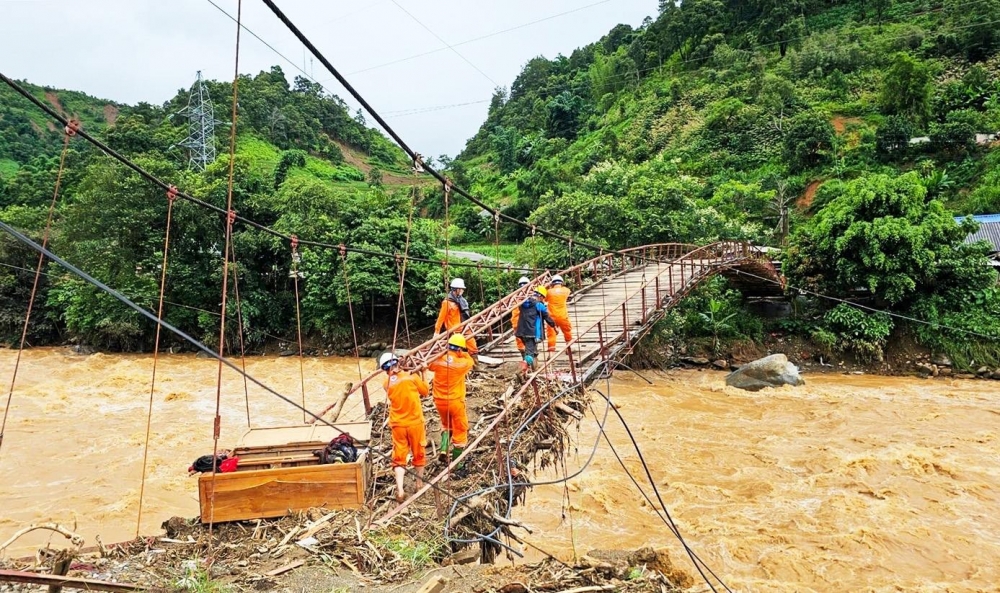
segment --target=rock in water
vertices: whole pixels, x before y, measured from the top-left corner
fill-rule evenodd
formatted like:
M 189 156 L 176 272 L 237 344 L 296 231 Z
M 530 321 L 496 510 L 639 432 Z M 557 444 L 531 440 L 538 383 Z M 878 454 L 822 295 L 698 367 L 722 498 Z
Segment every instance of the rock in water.
M 784 354 L 779 353 L 754 361 L 743 366 L 726 377 L 727 385 L 750 391 L 757 391 L 764 388 L 785 385 L 804 385 L 805 381 L 799 376 L 799 370 L 794 364 L 790 363 Z

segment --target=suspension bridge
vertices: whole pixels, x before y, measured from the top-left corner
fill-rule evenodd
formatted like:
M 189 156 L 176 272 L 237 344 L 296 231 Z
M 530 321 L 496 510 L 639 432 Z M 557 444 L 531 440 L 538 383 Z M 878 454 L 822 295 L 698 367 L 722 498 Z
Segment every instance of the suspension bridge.
M 560 345 L 554 352 L 543 352 L 540 365 L 507 401 L 507 405 L 453 462 L 401 505 L 381 519 L 386 522 L 442 480 L 498 426 L 515 403 L 528 393 L 538 394 L 540 382 L 555 380 L 582 387 L 598 376 L 609 361 L 624 358 L 659 320 L 698 285 L 716 275 L 724 276 L 739 289 L 756 296 L 779 295 L 784 292 L 784 281 L 765 251 L 744 242 L 724 241 L 701 246 L 672 243 L 641 246 L 601 255 L 559 272 L 577 289 L 568 304 L 568 313 L 573 325 L 573 340 Z M 520 360 L 509 319 L 510 313 L 538 287 L 547 285 L 554 273 L 546 271 L 491 305 L 451 331 L 434 337 L 400 357 L 400 366 L 410 370 L 421 370 L 446 351 L 448 338 L 454 333 L 475 334 L 483 341 L 479 351 L 509 362 Z M 360 394 L 365 416 L 370 415 L 373 405 L 386 397 L 382 385 L 383 372 L 376 370 L 361 380 L 347 395 Z M 356 405 L 345 409 L 345 413 L 362 413 Z

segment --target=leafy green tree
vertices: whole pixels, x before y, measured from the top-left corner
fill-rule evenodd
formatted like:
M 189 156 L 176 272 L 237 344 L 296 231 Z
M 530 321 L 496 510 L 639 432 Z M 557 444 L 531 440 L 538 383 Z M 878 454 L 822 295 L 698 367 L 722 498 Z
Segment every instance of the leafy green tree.
M 927 296 L 978 287 L 995 275 L 986 264 L 983 246 L 963 244 L 963 240 L 975 227 L 974 223 L 956 224 L 950 212 L 937 200 L 925 201 L 926 190 L 918 174 L 913 172 L 897 177 L 886 175 L 867 175 L 841 186 L 841 193 L 817 214 L 792 234 L 789 251 L 785 255 L 785 268 L 793 284 L 806 285 L 826 294 L 850 294 L 859 289 L 869 290 L 879 307 L 888 306 L 900 311 Z
M 876 130 L 876 152 L 884 159 L 888 160 L 904 158 L 909 148 L 909 141 L 913 134 L 913 129 L 908 120 L 900 116 L 890 116 L 883 125 Z
M 582 100 L 568 91 L 563 91 L 549 102 L 546 106 L 547 114 L 546 131 L 549 136 L 571 140 L 575 138 L 578 130 L 582 107 Z
M 887 114 L 902 115 L 921 120 L 927 116 L 932 87 L 931 75 L 926 65 L 905 53 L 897 53 L 884 77 L 879 99 L 882 110 Z
M 784 138 L 784 156 L 792 168 L 799 170 L 815 166 L 824 162 L 829 156 L 832 150 L 835 139 L 834 130 L 828 119 L 816 112 L 804 112 L 797 115 L 790 120 Z
M 954 155 L 963 155 L 976 149 L 975 135 L 982 127 L 982 116 L 975 111 L 966 109 L 951 112 L 947 115 L 944 123 L 931 125 L 931 142 L 938 149 Z

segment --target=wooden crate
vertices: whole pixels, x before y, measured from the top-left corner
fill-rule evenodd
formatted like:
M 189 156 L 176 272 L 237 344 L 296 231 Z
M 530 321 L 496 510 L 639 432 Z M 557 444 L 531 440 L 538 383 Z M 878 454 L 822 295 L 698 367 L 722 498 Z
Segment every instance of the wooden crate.
M 282 427 L 278 429 L 255 429 L 248 432 L 232 452 L 240 458 L 238 470 L 230 473 L 217 473 L 213 479 L 211 474 L 202 474 L 199 479 L 199 495 L 202 523 L 279 517 L 297 511 L 316 507 L 330 509 L 355 509 L 364 505 L 366 491 L 371 479 L 371 465 L 367 449 L 359 448 L 359 460 L 353 463 L 320 465 L 313 451 L 321 449 L 339 432 L 329 427 Z M 364 446 L 370 437 L 370 423 L 336 425 L 351 435 Z

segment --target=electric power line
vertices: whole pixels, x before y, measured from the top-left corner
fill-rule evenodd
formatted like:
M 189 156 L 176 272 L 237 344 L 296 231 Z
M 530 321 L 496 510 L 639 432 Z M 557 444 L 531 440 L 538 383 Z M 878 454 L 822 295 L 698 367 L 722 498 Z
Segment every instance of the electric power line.
M 494 85 L 495 88 L 501 86 L 481 69 L 472 62 L 434 31 L 421 21 L 409 11 L 404 8 L 397 0 L 391 0 L 393 4 L 418 24 L 442 43 L 449 49 Z

